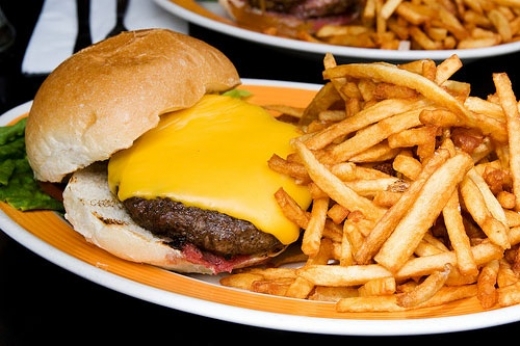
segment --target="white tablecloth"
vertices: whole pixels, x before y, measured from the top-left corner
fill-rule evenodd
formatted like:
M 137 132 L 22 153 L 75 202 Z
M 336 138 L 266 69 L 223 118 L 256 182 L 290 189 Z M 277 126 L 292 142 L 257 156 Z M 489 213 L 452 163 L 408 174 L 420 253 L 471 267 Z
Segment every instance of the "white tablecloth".
M 77 32 L 76 0 L 45 0 L 41 13 L 30 40 L 22 65 L 22 72 L 26 74 L 46 74 L 50 72 L 72 54 Z M 188 25 L 186 21 L 162 9 L 151 0 L 130 0 L 125 20 L 125 24 L 129 30 L 160 27 L 167 28 L 184 33 L 188 33 Z M 91 12 L 90 16 L 91 26 L 91 35 L 94 42 L 102 40 L 115 24 L 116 16 L 116 0 L 91 0 Z

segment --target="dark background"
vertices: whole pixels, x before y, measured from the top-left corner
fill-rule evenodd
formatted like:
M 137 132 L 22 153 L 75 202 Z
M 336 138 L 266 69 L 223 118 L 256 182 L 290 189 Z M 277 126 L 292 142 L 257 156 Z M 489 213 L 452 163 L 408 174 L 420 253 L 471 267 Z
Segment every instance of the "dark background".
M 403 345 L 435 344 L 445 342 L 463 343 L 467 345 L 486 345 L 490 343 L 505 342 L 506 334 L 514 335 L 520 328 L 520 322 L 486 329 L 447 334 L 395 337 L 370 337 L 318 335 L 263 329 L 206 318 L 162 307 L 124 295 L 90 282 L 39 257 L 0 232 L 0 345 L 25 345 L 46 344 L 50 345 L 103 344 L 116 341 L 120 344 L 145 342 L 149 345 L 159 343 L 198 345 L 243 344 L 247 343 L 306 344 L 333 345 L 363 342 L 394 342 Z M 202 39 L 223 51 L 235 63 L 241 77 L 318 83 L 322 83 L 321 74 L 322 64 L 319 60 L 309 59 L 208 31 L 196 26 L 190 26 L 190 34 Z M 17 40 L 10 50 L 0 54 L 0 113 L 32 99 L 45 76 L 23 76 L 20 71 L 23 54 L 42 5 L 42 0 L 22 0 L 14 1 L 0 0 L 0 5 L 17 30 Z M 491 76 L 493 72 L 507 72 L 513 82 L 515 90 L 519 95 L 518 64 L 519 53 L 476 61 L 468 64 L 453 78 L 471 83 L 474 95 L 484 97 L 494 91 Z

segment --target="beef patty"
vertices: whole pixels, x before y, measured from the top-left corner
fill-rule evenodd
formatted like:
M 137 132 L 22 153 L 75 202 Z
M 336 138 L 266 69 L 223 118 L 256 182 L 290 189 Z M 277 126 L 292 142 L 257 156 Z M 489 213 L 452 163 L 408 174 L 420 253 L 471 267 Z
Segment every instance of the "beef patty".
M 362 5 L 362 1 L 356 0 L 248 0 L 250 5 L 254 8 L 280 13 L 293 15 L 299 18 L 318 18 L 328 16 L 332 16 L 348 14 L 351 15 L 359 13 Z
M 275 253 L 281 251 L 285 246 L 273 235 L 258 230 L 252 223 L 216 211 L 206 210 L 195 207 L 188 207 L 181 203 L 165 198 L 158 198 L 149 200 L 137 197 L 133 197 L 122 202 L 132 218 L 137 224 L 158 236 L 171 239 L 170 245 L 177 248 L 182 248 L 185 243 L 192 243 L 201 249 L 227 257 L 238 255 L 249 255 L 261 253 Z

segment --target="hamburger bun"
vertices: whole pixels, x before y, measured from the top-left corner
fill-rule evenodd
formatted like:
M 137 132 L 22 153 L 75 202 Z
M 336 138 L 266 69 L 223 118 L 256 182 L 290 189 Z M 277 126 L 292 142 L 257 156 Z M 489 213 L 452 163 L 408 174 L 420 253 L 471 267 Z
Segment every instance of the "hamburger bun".
M 162 113 L 192 106 L 206 94 L 223 92 L 240 84 L 240 79 L 234 66 L 226 56 L 213 47 L 195 38 L 165 29 L 150 29 L 126 32 L 88 47 L 75 54 L 58 66 L 45 80 L 37 92 L 30 110 L 26 131 L 26 148 L 29 162 L 35 173 L 35 178 L 41 181 L 60 182 L 69 174 L 94 162 L 108 159 L 114 152 L 131 146 L 134 140 L 157 125 Z

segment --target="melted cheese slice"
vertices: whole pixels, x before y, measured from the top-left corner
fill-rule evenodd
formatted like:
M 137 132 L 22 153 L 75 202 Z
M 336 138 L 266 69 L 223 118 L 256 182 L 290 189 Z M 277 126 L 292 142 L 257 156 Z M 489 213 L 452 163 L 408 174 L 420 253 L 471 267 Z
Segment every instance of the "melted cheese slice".
M 291 152 L 290 139 L 301 135 L 295 126 L 278 121 L 262 108 L 228 96 L 207 95 L 193 107 L 163 115 L 158 127 L 146 133 L 137 140 L 131 148 L 118 152 L 109 161 L 109 183 L 111 190 L 117 193 L 120 200 L 135 196 L 145 198 L 166 197 L 189 206 L 218 211 L 234 217 L 250 221 L 259 229 L 272 234 L 285 244 L 293 243 L 299 236 L 300 229 L 283 215 L 274 197 L 274 193 L 282 186 L 304 210 L 310 205 L 311 197 L 307 187 L 296 185 L 292 179 L 275 172 L 269 168 L 267 162 L 274 153 L 284 158 Z

